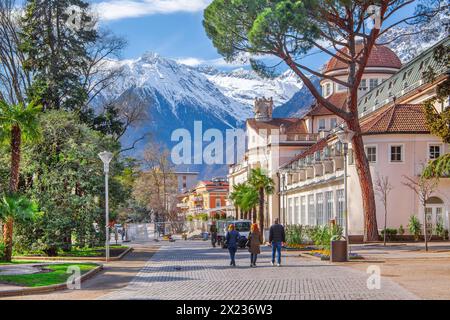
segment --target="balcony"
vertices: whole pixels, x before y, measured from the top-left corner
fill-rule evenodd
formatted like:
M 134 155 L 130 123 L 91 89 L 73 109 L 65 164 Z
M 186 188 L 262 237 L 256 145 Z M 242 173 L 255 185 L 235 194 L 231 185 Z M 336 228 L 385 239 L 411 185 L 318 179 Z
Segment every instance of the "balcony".
M 274 135 L 269 136 L 268 142 L 269 144 L 286 143 L 314 143 L 318 141 L 320 137 L 320 135 L 315 133 L 302 133 L 294 134 L 290 133 L 292 134 L 281 134 L 277 136 L 272 136 Z

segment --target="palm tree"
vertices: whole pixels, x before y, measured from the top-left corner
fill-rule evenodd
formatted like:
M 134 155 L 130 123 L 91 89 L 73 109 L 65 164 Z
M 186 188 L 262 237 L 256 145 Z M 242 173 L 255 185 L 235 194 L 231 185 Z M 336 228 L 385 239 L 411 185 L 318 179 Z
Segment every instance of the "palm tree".
M 241 209 L 242 199 L 244 192 L 245 184 L 241 183 L 233 186 L 233 191 L 230 195 L 230 200 L 232 200 L 234 204 L 236 209 L 236 213 L 237 217 L 235 218 L 239 218 L 239 213 L 242 214 L 243 212 L 242 207 Z
M 9 221 L 22 221 L 27 220 L 33 218 L 37 211 L 37 205 L 33 202 L 22 196 L 14 195 L 3 195 L 0 199 L 0 222 L 5 223 L 6 229 Z M 5 251 L 2 260 L 7 261 L 11 261 L 12 253 L 12 229 L 11 232 L 5 233 L 5 237 L 4 241 L 5 247 Z
M 259 218 L 260 230 L 264 235 L 264 207 L 265 195 L 272 194 L 274 191 L 274 181 L 269 177 L 265 174 L 261 168 L 251 169 L 251 173 L 249 179 L 249 184 L 253 186 L 258 191 L 259 195 Z
M 32 103 L 25 105 L 21 103 L 13 105 L 8 104 L 4 101 L 0 101 L 0 144 L 9 143 L 11 155 L 10 175 L 9 188 L 9 194 L 13 195 L 18 192 L 19 184 L 21 153 L 22 142 L 27 141 L 35 141 L 40 135 L 37 117 L 42 108 Z M 3 221 L 4 225 L 3 235 L 5 244 L 6 258 L 11 259 L 12 246 L 13 224 L 14 220 L 13 216 L 9 216 L 9 218 Z
M 251 219 L 255 224 L 256 222 L 256 208 L 259 202 L 259 194 L 257 189 L 250 185 L 246 185 L 246 188 L 243 189 L 243 193 L 241 201 L 241 204 L 243 211 L 247 212 L 252 216 L 248 219 Z

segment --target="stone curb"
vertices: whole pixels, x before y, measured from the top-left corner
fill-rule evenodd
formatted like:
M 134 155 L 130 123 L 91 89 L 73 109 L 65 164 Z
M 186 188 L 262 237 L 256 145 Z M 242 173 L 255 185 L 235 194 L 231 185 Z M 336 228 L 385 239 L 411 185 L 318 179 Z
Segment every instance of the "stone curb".
M 63 284 L 58 284 L 47 286 L 29 288 L 27 287 L 22 288 L 13 290 L 0 291 L 0 297 L 4 297 L 21 296 L 35 294 L 47 293 L 67 289 L 67 283 L 61 283 Z M 98 273 L 103 270 L 103 265 L 99 264 L 96 268 L 93 269 L 82 275 L 81 274 L 80 281 L 81 283 L 97 274 Z
M 15 260 L 19 260 L 26 261 L 26 260 L 33 261 L 102 261 L 106 259 L 103 257 L 40 257 L 20 256 L 16 256 L 12 258 Z M 122 259 L 126 254 L 130 253 L 133 249 L 132 247 L 128 247 L 125 251 L 118 256 L 116 257 L 110 257 L 109 261 L 118 261 Z

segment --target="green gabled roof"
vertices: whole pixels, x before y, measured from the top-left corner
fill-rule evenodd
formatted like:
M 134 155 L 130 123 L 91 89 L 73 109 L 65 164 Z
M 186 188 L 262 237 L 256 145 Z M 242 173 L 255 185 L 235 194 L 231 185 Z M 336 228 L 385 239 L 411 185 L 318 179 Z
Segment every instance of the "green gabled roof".
M 381 83 L 380 85 L 367 93 L 359 99 L 358 109 L 360 116 L 364 116 L 380 108 L 393 101 L 394 97 L 397 99 L 407 94 L 418 87 L 424 84 L 423 73 L 425 71 L 430 67 L 431 67 L 439 74 L 446 72 L 446 66 L 437 62 L 433 57 L 434 49 L 441 44 L 450 45 L 450 37 L 447 37 L 426 50 L 422 53 L 407 63 L 395 74 Z

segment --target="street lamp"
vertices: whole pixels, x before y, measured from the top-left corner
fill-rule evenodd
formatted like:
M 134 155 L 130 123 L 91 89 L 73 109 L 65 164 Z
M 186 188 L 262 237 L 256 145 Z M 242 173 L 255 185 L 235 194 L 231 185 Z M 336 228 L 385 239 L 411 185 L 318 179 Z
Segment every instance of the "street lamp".
M 344 148 L 344 192 L 345 202 L 344 207 L 345 213 L 344 211 L 345 221 L 345 234 L 347 245 L 347 261 L 349 261 L 349 253 L 350 249 L 349 238 L 349 232 L 348 228 L 349 224 L 348 209 L 348 197 L 347 174 L 347 166 L 348 146 L 355 134 L 356 133 L 346 128 L 341 126 L 336 133 L 336 135 L 341 143 L 343 144 Z
M 109 152 L 105 151 L 98 154 L 104 165 L 105 181 L 105 221 L 106 229 L 105 227 L 106 233 L 105 250 L 105 254 L 106 262 L 108 262 L 110 257 L 109 238 L 110 237 L 109 230 L 109 182 L 108 184 L 109 178 L 109 166 L 111 161 L 113 157 L 113 154 Z

